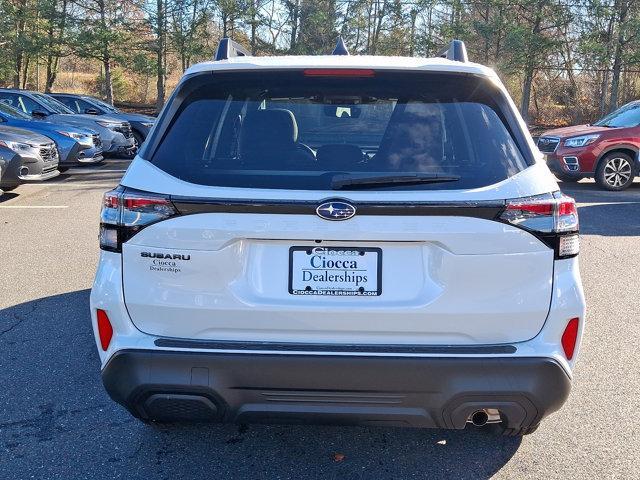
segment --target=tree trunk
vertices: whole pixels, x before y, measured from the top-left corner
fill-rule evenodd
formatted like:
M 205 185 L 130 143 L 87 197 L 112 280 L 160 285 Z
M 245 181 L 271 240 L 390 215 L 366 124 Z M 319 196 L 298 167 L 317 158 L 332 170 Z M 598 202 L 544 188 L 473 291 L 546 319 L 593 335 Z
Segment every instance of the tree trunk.
M 384 18 L 387 12 L 387 5 L 386 0 L 383 0 L 382 7 L 377 7 L 376 11 L 377 15 L 375 27 L 371 44 L 371 54 L 375 54 L 377 50 L 380 35 Z M 378 5 L 377 1 L 375 5 Z
M 603 62 L 602 66 L 605 71 L 603 72 L 602 79 L 600 86 L 599 107 L 599 111 L 600 115 L 604 115 L 608 111 L 607 102 L 610 74 L 609 67 L 613 46 L 612 47 L 613 37 L 613 33 L 616 21 L 617 7 L 615 7 L 609 18 L 607 28 L 606 37 L 605 62 Z
M 620 80 L 620 76 L 622 65 L 622 46 L 618 43 L 616 46 L 616 50 L 614 59 L 614 63 L 612 71 L 611 89 L 611 93 L 609 105 L 609 110 L 612 111 L 616 109 L 618 105 L 618 93 Z
M 113 97 L 113 87 L 111 69 L 111 59 L 106 48 L 103 51 L 103 57 L 102 61 L 104 70 L 104 92 L 106 99 L 107 103 L 113 105 L 114 98 Z
M 531 93 L 533 79 L 535 71 L 532 65 L 526 66 L 525 74 L 521 104 L 520 110 L 525 122 L 529 122 L 529 109 Z
M 157 88 L 156 111 L 158 114 L 164 105 L 165 91 L 165 57 L 164 53 L 165 47 L 165 30 L 164 9 L 165 7 L 164 0 L 157 0 Z
M 109 47 L 109 42 L 104 42 L 102 46 L 102 66 L 104 70 L 104 93 L 107 103 L 113 105 L 113 87 L 111 69 L 111 59 Z M 103 32 L 107 31 L 106 10 L 105 0 L 100 0 L 98 4 L 100 12 L 100 24 Z
M 50 93 L 52 89 L 56 79 L 58 71 L 58 67 L 61 53 L 59 45 L 53 45 L 64 38 L 66 24 L 67 10 L 67 0 L 63 0 L 62 3 L 59 31 L 56 39 L 53 27 L 53 20 L 51 20 L 51 26 L 49 30 L 49 52 L 47 56 L 47 64 L 45 90 L 46 93 Z M 52 14 L 52 19 L 56 15 L 54 2 Z
M 225 38 L 229 36 L 228 31 L 228 25 L 229 17 L 228 15 L 224 10 L 221 14 L 221 18 L 223 30 L 222 37 Z
M 26 24 L 25 18 L 26 14 L 27 0 L 19 0 L 16 16 L 17 16 L 15 33 L 16 41 L 16 48 L 14 60 L 14 68 L 13 87 L 20 89 L 24 58 L 23 44 L 22 43 L 24 36 Z
M 22 82 L 21 87 L 19 88 L 25 89 L 27 88 L 28 76 L 29 71 L 30 57 L 26 56 L 23 63 Z
M 618 22 L 618 33 L 615 46 L 614 55 L 614 62 L 612 71 L 611 90 L 609 109 L 611 111 L 616 109 L 618 105 L 618 96 L 620 77 L 622 66 L 622 56 L 625 45 L 626 21 L 629 5 L 627 2 L 620 10 Z
M 22 70 L 22 63 L 23 59 L 21 50 L 16 55 L 13 82 L 13 88 L 20 89 L 20 85 Z
M 490 62 L 490 48 L 491 44 L 489 36 L 485 31 L 484 38 L 484 45 L 483 52 L 484 62 L 487 66 Z M 489 4 L 486 4 L 483 19 L 484 22 L 488 23 L 491 16 L 491 10 Z
M 291 18 L 292 16 L 291 25 L 291 33 L 290 48 L 290 52 L 295 52 L 297 44 L 298 27 L 300 11 L 300 0 L 296 0 L 292 3 L 292 7 Z
M 251 54 L 254 55 L 256 54 L 256 42 L 257 20 L 257 7 L 258 9 L 257 0 L 251 0 L 251 23 L 250 21 L 251 29 L 250 40 Z
M 410 35 L 410 39 L 409 56 L 413 57 L 415 49 L 415 36 L 416 28 L 417 14 L 417 10 L 412 9 L 410 13 L 411 17 Z
M 520 110 L 525 122 L 529 122 L 529 109 L 532 84 L 536 69 L 535 59 L 536 53 L 532 51 L 532 45 L 527 45 L 528 55 L 524 71 L 524 75 L 523 91 Z M 531 31 L 532 36 L 539 34 L 542 22 L 544 5 L 542 2 L 538 7 Z
M 47 75 L 45 87 L 45 93 L 50 93 L 52 90 L 57 76 L 59 61 L 59 57 L 55 56 L 52 63 L 47 62 Z

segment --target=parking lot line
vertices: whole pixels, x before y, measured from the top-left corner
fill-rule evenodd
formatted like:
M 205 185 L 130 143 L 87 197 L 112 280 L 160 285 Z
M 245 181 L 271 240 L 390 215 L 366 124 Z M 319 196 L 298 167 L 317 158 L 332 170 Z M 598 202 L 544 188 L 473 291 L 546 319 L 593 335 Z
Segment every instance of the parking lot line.
M 0 205 L 0 209 L 63 209 L 68 208 L 68 205 L 40 205 L 42 206 L 34 205 Z
M 87 174 L 108 173 L 124 173 L 127 169 L 94 169 L 76 168 L 67 170 L 66 174 Z

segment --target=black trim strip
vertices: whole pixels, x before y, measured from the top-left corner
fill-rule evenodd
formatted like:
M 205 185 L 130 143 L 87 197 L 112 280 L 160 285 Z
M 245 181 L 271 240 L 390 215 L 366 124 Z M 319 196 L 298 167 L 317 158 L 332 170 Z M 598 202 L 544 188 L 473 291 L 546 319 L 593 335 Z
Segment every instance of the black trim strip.
M 426 216 L 463 216 L 494 220 L 498 218 L 505 206 L 504 201 L 452 202 L 355 202 L 341 198 L 340 201 L 347 201 L 356 207 L 356 215 Z M 236 213 L 316 215 L 316 206 L 333 199 L 323 199 L 316 201 L 228 199 L 205 198 L 176 196 L 171 196 L 171 201 L 179 212 L 184 215 L 203 213 Z
M 292 343 L 223 341 L 211 340 L 188 340 L 168 338 L 158 338 L 154 343 L 158 347 L 215 350 L 291 351 L 308 352 L 362 353 L 422 354 L 512 354 L 516 352 L 516 347 L 512 345 L 490 345 L 456 346 L 390 345 L 337 344 Z

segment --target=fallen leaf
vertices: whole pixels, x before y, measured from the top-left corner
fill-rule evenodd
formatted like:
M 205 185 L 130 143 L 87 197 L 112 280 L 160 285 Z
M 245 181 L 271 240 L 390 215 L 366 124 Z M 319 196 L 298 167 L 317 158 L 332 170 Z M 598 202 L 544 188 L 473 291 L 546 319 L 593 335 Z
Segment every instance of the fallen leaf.
M 345 459 L 345 455 L 341 453 L 335 453 L 333 457 L 335 463 L 336 462 L 341 462 Z

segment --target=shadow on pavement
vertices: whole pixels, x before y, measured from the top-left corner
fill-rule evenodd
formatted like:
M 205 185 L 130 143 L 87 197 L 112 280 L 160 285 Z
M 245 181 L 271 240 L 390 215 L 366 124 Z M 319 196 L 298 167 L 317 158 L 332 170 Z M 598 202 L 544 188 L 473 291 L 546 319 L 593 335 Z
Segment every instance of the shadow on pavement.
M 434 478 L 485 479 L 499 471 L 518 450 L 522 439 L 498 436 L 484 430 L 450 431 L 357 427 L 234 425 L 176 425 L 157 427 L 142 424 L 109 399 L 102 386 L 97 355 L 89 318 L 89 289 L 39 299 L 0 310 L 0 405 L 0 463 L 7 478 L 143 478 L 276 478 L 311 479 L 321 478 L 362 479 Z M 336 454 L 344 455 L 343 461 L 336 461 Z
M 581 183 L 573 184 L 559 183 L 563 192 L 575 198 L 579 208 L 580 230 L 582 234 L 609 236 L 640 236 L 640 183 L 636 182 L 629 189 L 619 192 L 613 192 L 601 190 L 593 183 Z
M 12 191 L 10 192 L 5 192 L 0 194 L 0 203 L 19 197 L 19 194 Z

